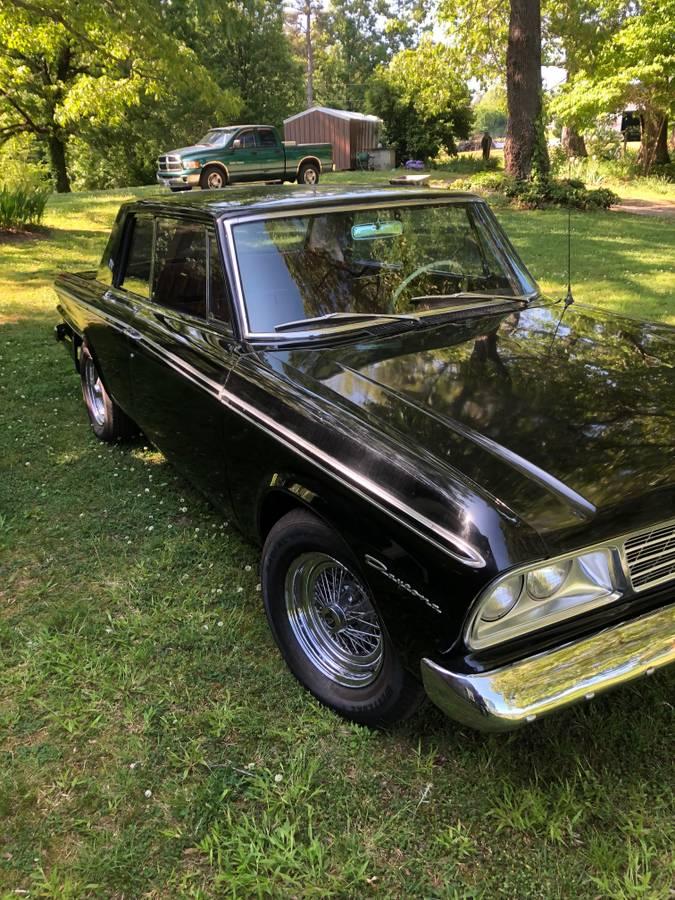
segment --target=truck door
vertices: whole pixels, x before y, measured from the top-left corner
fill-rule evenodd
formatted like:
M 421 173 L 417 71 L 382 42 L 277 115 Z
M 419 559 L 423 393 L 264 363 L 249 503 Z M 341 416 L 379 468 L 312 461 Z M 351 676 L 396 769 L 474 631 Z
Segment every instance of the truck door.
M 272 180 L 283 179 L 285 175 L 285 155 L 283 147 L 274 129 L 270 128 L 259 128 L 257 131 L 257 140 L 258 144 L 262 170 L 265 174 L 266 180 Z
M 232 142 L 232 148 L 226 163 L 228 167 L 231 182 L 238 182 L 265 179 L 261 172 L 261 154 L 259 150 L 254 129 L 248 129 L 239 132 Z

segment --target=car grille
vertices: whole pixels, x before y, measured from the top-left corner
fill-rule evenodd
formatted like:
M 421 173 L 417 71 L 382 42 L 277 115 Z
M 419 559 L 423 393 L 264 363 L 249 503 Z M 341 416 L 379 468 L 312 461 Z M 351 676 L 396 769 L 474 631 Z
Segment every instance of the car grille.
M 180 157 L 173 155 L 163 155 L 158 158 L 158 170 L 161 172 L 172 172 L 181 171 L 182 166 L 181 164 Z
M 671 523 L 665 526 L 659 526 L 627 539 L 624 544 L 625 556 L 633 587 L 637 591 L 642 591 L 671 580 L 675 580 L 675 524 Z

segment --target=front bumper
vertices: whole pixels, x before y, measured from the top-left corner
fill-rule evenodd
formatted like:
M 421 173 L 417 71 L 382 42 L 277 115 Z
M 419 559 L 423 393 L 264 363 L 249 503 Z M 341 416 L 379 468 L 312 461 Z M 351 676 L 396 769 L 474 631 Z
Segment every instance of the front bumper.
M 570 705 L 593 697 L 675 662 L 675 604 L 630 621 L 605 629 L 589 638 L 569 643 L 492 671 L 476 674 L 466 674 L 448 671 L 427 658 L 421 664 L 424 687 L 430 699 L 451 718 L 480 731 L 508 731 Z
M 161 185 L 168 187 L 191 187 L 199 184 L 200 176 L 200 172 L 196 172 L 192 171 L 176 172 L 169 173 L 161 172 L 156 173 L 157 182 Z

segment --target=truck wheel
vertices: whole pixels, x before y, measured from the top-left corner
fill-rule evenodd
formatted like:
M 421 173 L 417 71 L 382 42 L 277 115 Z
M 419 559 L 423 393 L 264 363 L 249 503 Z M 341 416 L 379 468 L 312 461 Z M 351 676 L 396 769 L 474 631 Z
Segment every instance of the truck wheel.
M 320 168 L 314 163 L 308 162 L 302 164 L 299 171 L 297 180 L 299 184 L 315 185 L 318 184 L 320 175 Z
M 227 183 L 227 177 L 223 170 L 219 167 L 214 165 L 208 165 L 203 170 L 200 177 L 200 187 L 203 189 L 219 189 L 225 187 Z
M 420 683 L 404 669 L 371 599 L 370 592 L 349 549 L 339 536 L 320 520 L 304 510 L 295 510 L 278 521 L 271 530 L 263 547 L 261 579 L 266 612 L 272 632 L 285 660 L 295 677 L 318 699 L 344 717 L 365 725 L 383 727 L 406 718 L 416 710 L 424 695 Z
M 136 433 L 138 429 L 135 424 L 114 401 L 107 392 L 103 384 L 91 353 L 86 343 L 82 347 L 80 357 L 80 372 L 83 396 L 93 432 L 101 441 L 110 442 L 129 437 Z

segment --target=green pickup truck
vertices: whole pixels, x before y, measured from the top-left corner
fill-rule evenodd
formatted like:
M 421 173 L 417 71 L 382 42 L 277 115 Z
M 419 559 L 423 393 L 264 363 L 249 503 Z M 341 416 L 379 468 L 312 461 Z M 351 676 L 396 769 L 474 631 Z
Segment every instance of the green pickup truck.
M 157 181 L 174 191 L 189 190 L 197 186 L 203 189 L 217 189 L 232 183 L 258 181 L 290 181 L 312 185 L 318 183 L 321 173 L 334 169 L 331 144 L 298 144 L 294 142 L 283 142 L 275 128 L 267 125 L 239 125 L 211 129 L 197 144 L 174 150 L 158 157 Z

